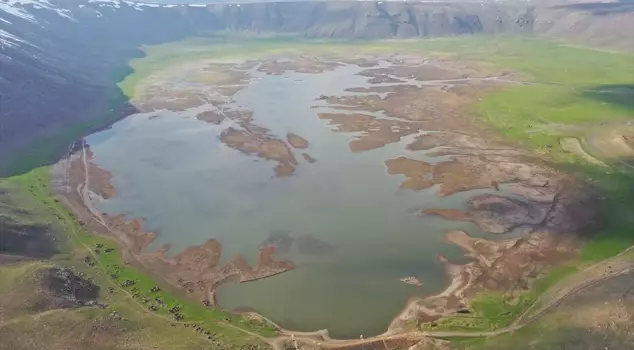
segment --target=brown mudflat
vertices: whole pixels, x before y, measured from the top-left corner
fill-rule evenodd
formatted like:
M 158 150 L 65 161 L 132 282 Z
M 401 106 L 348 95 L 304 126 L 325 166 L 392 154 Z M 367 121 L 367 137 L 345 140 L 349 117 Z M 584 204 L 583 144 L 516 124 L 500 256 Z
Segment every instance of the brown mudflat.
M 418 189 L 424 189 L 436 184 L 440 186 L 438 196 L 448 196 L 455 193 L 475 189 L 497 189 L 501 183 L 523 183 L 530 187 L 545 187 L 554 186 L 563 175 L 552 169 L 536 163 L 527 163 L 524 159 L 502 156 L 470 155 L 468 156 L 454 156 L 452 160 L 433 164 L 404 157 L 393 159 L 386 161 L 389 173 L 405 175 L 406 179 L 402 186 L 403 188 Z
M 330 125 L 336 126 L 335 131 L 340 132 L 361 132 L 362 134 L 354 138 L 349 144 L 351 152 L 361 152 L 379 148 L 388 144 L 400 141 L 404 137 L 419 132 L 421 126 L 416 123 L 407 123 L 409 122 L 380 119 L 369 115 L 357 113 L 320 113 L 318 118 L 328 120 Z
M 303 149 L 308 148 L 309 144 L 307 140 L 300 136 L 296 134 L 292 133 L 288 133 L 286 136 L 287 140 L 294 148 L 299 149 Z
M 478 65 L 474 62 L 466 62 L 443 60 L 429 60 L 424 64 L 406 65 L 402 64 L 398 64 L 388 68 L 380 68 L 368 69 L 359 74 L 370 77 L 385 76 L 396 78 L 406 78 L 424 81 L 450 80 L 463 79 L 471 77 L 480 77 L 496 73 L 500 74 L 489 67 Z
M 288 147 L 284 141 L 277 139 L 271 138 L 267 135 L 263 135 L 258 133 L 249 132 L 245 130 L 238 130 L 230 127 L 221 134 L 220 139 L 228 146 L 239 150 L 245 153 L 255 155 L 266 159 L 278 161 L 278 163 L 275 168 L 276 175 L 281 176 L 287 176 L 292 174 L 295 170 L 296 160 Z
M 196 118 L 203 121 L 218 125 L 222 123 L 226 118 L 226 117 L 223 112 L 217 111 L 206 111 L 200 113 L 196 115 Z
M 433 179 L 431 177 L 431 172 L 432 166 L 425 162 L 413 160 L 405 157 L 399 157 L 394 159 L 390 159 L 385 162 L 388 168 L 388 173 L 403 175 L 407 178 L 401 185 L 402 188 L 416 190 L 426 189 L 434 185 Z
M 92 161 L 93 156 L 92 152 L 89 148 L 85 148 L 86 156 L 90 160 L 88 170 L 90 176 L 91 182 L 89 182 L 89 189 L 103 198 L 106 199 L 116 196 L 116 190 L 111 181 L 113 176 L 107 171 L 95 165 Z
M 401 83 L 404 81 L 387 75 L 376 75 L 367 81 L 372 84 L 391 83 Z
M 317 160 L 309 154 L 305 152 L 301 154 L 302 156 L 307 162 L 312 163 L 316 162 Z
M 257 155 L 261 157 L 282 162 L 290 161 L 294 162 L 294 159 L 288 147 L 282 140 L 276 139 L 268 139 L 261 136 L 244 130 L 240 130 L 230 127 L 223 132 L 220 139 L 229 146 L 240 150 L 246 153 Z
M 288 71 L 292 71 L 300 73 L 313 73 L 313 74 L 331 70 L 342 64 L 334 61 L 327 61 L 306 57 L 297 57 L 291 60 L 286 59 L 282 60 L 271 59 L 263 62 L 258 69 L 260 71 L 272 75 L 280 75 Z

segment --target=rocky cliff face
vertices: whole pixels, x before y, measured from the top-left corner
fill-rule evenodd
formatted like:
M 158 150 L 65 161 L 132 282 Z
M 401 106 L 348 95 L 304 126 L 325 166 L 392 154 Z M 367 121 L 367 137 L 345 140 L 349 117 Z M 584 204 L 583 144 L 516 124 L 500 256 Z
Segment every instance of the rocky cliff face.
M 103 112 L 120 106 L 125 99 L 113 82 L 125 73 L 126 62 L 133 57 L 142 54 L 138 48 L 141 44 L 153 44 L 181 39 L 187 36 L 215 30 L 292 32 L 311 37 L 346 38 L 395 38 L 444 36 L 470 34 L 543 34 L 558 37 L 577 37 L 589 32 L 593 38 L 591 43 L 634 51 L 634 26 L 634 5 L 611 9 L 607 15 L 595 13 L 598 8 L 568 7 L 546 8 L 523 4 L 453 3 L 425 3 L 366 1 L 297 2 L 196 5 L 163 5 L 113 0 L 0 0 L 0 150 L 0 174 L 11 171 L 21 171 L 46 160 L 52 161 L 64 152 L 68 140 L 80 136 L 82 131 L 102 126 L 117 116 L 117 111 L 104 120 Z M 566 18 L 566 24 L 559 23 L 558 18 Z M 619 32 L 610 36 L 606 32 Z
M 334 2 L 261 3 L 237 6 L 229 4 L 209 6 L 208 11 L 218 19 L 223 27 L 235 30 L 251 30 L 260 31 L 267 30 L 302 33 L 308 37 L 363 38 L 387 38 L 424 37 L 482 33 L 531 33 L 534 19 L 531 8 L 524 7 L 469 4 L 405 3 L 399 2 Z

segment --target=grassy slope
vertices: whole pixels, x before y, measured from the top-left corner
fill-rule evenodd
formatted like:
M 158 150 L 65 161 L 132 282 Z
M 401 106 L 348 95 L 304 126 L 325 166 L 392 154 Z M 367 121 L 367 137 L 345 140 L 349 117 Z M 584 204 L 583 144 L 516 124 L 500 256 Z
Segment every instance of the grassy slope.
M 633 349 L 632 341 L 634 322 L 634 304 L 630 296 L 631 284 L 625 280 L 633 278 L 628 274 L 608 281 L 590 288 L 563 302 L 560 307 L 552 311 L 538 322 L 514 332 L 491 338 L 472 338 L 452 339 L 452 349 L 471 350 L 499 349 L 536 350 L 550 350 L 573 349 L 584 350 L 607 349 Z
M 108 296 L 106 302 L 111 306 L 108 312 L 116 310 L 128 319 L 137 321 L 134 326 L 141 329 L 142 333 L 152 334 L 152 342 L 171 343 L 185 327 L 179 324 L 176 328 L 169 326 L 173 321 L 168 309 L 176 305 L 182 306 L 180 313 L 185 316 L 184 322 L 197 324 L 219 335 L 218 339 L 225 347 L 237 348 L 247 344 L 263 345 L 262 341 L 236 328 L 243 329 L 264 336 L 274 336 L 276 331 L 266 324 L 250 320 L 244 317 L 227 313 L 215 308 L 207 308 L 162 291 L 150 294 L 149 289 L 158 284 L 154 280 L 132 267 L 125 265 L 117 251 L 97 255 L 99 263 L 92 268 L 83 262 L 84 257 L 90 256 L 96 244 L 103 244 L 104 248 L 116 246 L 113 242 L 85 231 L 76 222 L 71 214 L 53 199 L 48 187 L 48 168 L 39 168 L 28 173 L 0 181 L 0 188 L 8 189 L 12 204 L 35 214 L 40 222 L 45 222 L 51 225 L 59 238 L 66 241 L 65 253 L 54 258 L 54 263 L 69 266 L 84 272 L 93 278 L 102 289 L 102 295 L 108 287 L 116 288 L 115 296 Z M 29 290 L 28 283 L 16 283 L 3 279 L 18 275 L 29 275 L 19 268 L 3 267 L 0 271 L 0 285 L 20 291 L 25 284 Z M 161 307 L 155 312 L 150 312 L 139 298 L 133 298 L 131 288 L 139 288 L 141 294 L 153 299 L 157 297 L 164 301 L 165 307 Z M 73 315 L 59 317 L 80 318 L 86 316 L 83 321 L 104 316 L 97 311 L 91 312 L 81 312 L 77 316 L 73 310 Z M 121 288 L 120 282 L 129 279 L 135 281 L 135 286 Z M 204 339 L 201 335 L 192 337 L 193 341 L 183 343 L 190 344 L 195 349 L 194 345 Z M 168 349 L 190 349 L 186 347 L 169 345 Z M 109 276 L 114 273 L 118 275 L 115 281 Z M 72 311 L 60 311 L 61 316 Z M 154 334 L 161 329 L 165 334 Z M 18 291 L 17 295 L 29 295 Z M 0 329 L 0 334 L 9 331 Z M 203 345 L 210 346 L 209 342 L 205 341 Z M 0 287 L 0 294 L 6 294 Z M 21 321 L 30 322 L 26 318 Z M 131 339 L 138 340 L 135 335 Z
M 499 293 L 484 293 L 477 296 L 471 301 L 471 307 L 472 313 L 467 315 L 457 315 L 440 319 L 434 327 L 429 324 L 422 325 L 424 330 L 444 330 L 472 332 L 493 330 L 510 326 L 521 313 L 525 310 L 546 290 L 566 277 L 578 271 L 577 266 L 565 265 L 551 269 L 548 274 L 537 280 L 531 290 L 511 299 L 510 299 Z
M 102 96 L 104 103 L 86 112 L 91 117 L 83 118 L 85 122 L 77 121 L 69 123 L 65 128 L 45 137 L 42 137 L 30 143 L 11 159 L 6 167 L 0 167 L 0 176 L 22 174 L 42 165 L 56 162 L 59 157 L 64 154 L 67 149 L 69 144 L 89 133 L 104 127 L 117 120 L 121 117 L 120 109 L 128 104 L 129 98 L 123 94 L 114 85 L 108 96 Z M 110 78 L 113 83 L 121 81 L 132 72 L 131 67 L 127 66 L 116 70 L 111 73 Z
M 58 249 L 69 252 L 55 257 L 49 262 L 28 262 L 0 267 L 0 340 L 0 350 L 29 349 L 66 349 L 71 350 L 98 349 L 190 349 L 209 349 L 209 343 L 200 337 L 192 337 L 190 330 L 171 327 L 169 322 L 139 311 L 126 295 L 121 293 L 109 296 L 104 292 L 108 281 L 103 281 L 103 276 L 79 263 L 78 257 L 83 254 L 76 242 L 64 234 L 64 222 L 56 219 L 54 214 L 47 205 L 29 192 L 36 189 L 26 178 L 35 176 L 34 172 L 23 177 L 0 180 L 0 188 L 6 193 L 1 196 L 2 212 L 16 221 L 26 225 L 49 225 L 56 233 Z M 42 301 L 44 297 L 39 291 L 37 271 L 55 264 L 62 264 L 84 272 L 102 287 L 102 301 L 110 305 L 108 309 L 42 309 Z M 126 321 L 113 321 L 107 315 L 115 310 L 125 317 Z
M 627 85 L 634 81 L 634 54 L 618 54 L 561 46 L 535 39 L 511 40 L 511 44 L 499 45 L 482 43 L 479 49 L 486 52 L 492 45 L 492 60 L 500 65 L 528 73 L 540 84 L 517 87 L 487 97 L 476 107 L 476 111 L 484 117 L 502 133 L 536 151 L 546 153 L 563 168 L 580 174 L 600 188 L 606 199 L 604 205 L 606 220 L 606 228 L 587 245 L 582 253 L 582 260 L 586 262 L 598 261 L 613 255 L 634 243 L 634 235 L 630 229 L 634 223 L 629 213 L 634 204 L 634 177 L 629 170 L 616 168 L 608 172 L 603 168 L 590 165 L 572 155 L 564 153 L 557 145 L 559 137 L 570 136 L 583 136 L 586 128 L 604 122 L 624 120 L 634 117 L 634 106 L 631 102 L 633 95 L 604 95 L 612 97 L 603 99 L 588 93 L 607 85 Z
M 1 314 L 0 321 L 0 350 L 29 349 L 64 349 L 73 350 L 96 349 L 110 350 L 127 349 L 180 349 L 184 350 L 209 349 L 210 345 L 204 338 L 193 336 L 191 330 L 184 328 L 171 327 L 168 322 L 135 311 L 134 306 L 123 296 L 107 296 L 102 299 L 109 304 L 109 309 L 100 309 L 92 308 L 39 310 L 35 302 L 40 298 L 36 276 L 38 270 L 51 266 L 47 263 L 37 262 L 30 262 L 16 265 L 0 267 L 0 293 L 3 297 L 0 301 Z M 115 309 L 125 320 L 114 320 L 107 316 Z

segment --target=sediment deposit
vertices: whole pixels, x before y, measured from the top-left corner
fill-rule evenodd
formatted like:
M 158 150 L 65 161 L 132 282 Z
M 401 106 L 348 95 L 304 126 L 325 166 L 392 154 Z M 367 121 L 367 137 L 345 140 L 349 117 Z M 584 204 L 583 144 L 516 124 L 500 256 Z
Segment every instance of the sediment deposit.
M 307 140 L 296 134 L 292 133 L 288 133 L 286 137 L 289 144 L 291 144 L 294 148 L 299 149 L 303 149 L 308 148 L 309 144 Z

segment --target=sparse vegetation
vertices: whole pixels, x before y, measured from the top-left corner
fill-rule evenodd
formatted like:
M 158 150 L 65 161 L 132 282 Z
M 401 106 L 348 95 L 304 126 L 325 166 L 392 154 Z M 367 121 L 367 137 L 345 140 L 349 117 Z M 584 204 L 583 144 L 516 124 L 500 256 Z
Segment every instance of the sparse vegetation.
M 0 327 L 0 349 L 7 350 L 30 348 L 84 350 L 82 349 L 133 349 L 162 348 L 190 350 L 199 349 L 209 349 L 211 344 L 202 337 L 191 336 L 191 331 L 183 327 L 171 327 L 170 323 L 151 315 L 138 312 L 127 297 L 114 295 L 103 295 L 102 299 L 108 304 L 108 308 L 104 309 L 96 307 L 74 308 L 59 308 L 47 310 L 40 310 L 34 301 L 42 302 L 41 287 L 37 276 L 39 272 L 52 266 L 48 263 L 28 262 L 10 266 L 0 267 L 0 291 L 3 296 L 0 306 L 2 312 Z
M 128 101 L 127 97 L 119 95 L 109 99 L 103 106 L 93 112 L 95 118 L 91 118 L 86 122 L 75 122 L 68 125 L 61 131 L 50 136 L 44 136 L 31 143 L 17 155 L 13 159 L 13 160 L 7 167 L 6 171 L 0 168 L 0 175 L 5 174 L 15 175 L 25 173 L 35 168 L 44 164 L 52 164 L 53 160 L 65 151 L 72 142 L 86 135 L 87 132 L 94 131 L 121 118 L 120 110 Z
M 606 224 L 603 230 L 590 238 L 582 250 L 578 264 L 596 262 L 615 255 L 634 243 L 634 237 L 631 233 L 632 219 L 628 213 L 634 204 L 632 197 L 634 182 L 631 171 L 618 166 L 610 170 L 587 162 L 574 154 L 566 153 L 559 147 L 559 138 L 568 136 L 583 137 L 589 129 L 601 123 L 630 119 L 634 110 L 628 101 L 633 95 L 619 95 L 610 99 L 588 98 L 588 92 L 611 82 L 621 84 L 634 80 L 634 67 L 630 63 L 634 57 L 629 54 L 615 54 L 565 46 L 536 39 L 507 38 L 499 40 L 471 40 L 453 39 L 448 41 L 436 40 L 429 46 L 437 50 L 467 58 L 488 60 L 499 66 L 527 74 L 527 79 L 538 84 L 518 86 L 485 96 L 475 107 L 475 111 L 489 122 L 505 136 L 547 156 L 567 171 L 578 174 L 599 188 L 603 201 L 602 206 Z M 504 298 L 489 295 L 474 301 L 474 319 L 454 316 L 440 322 L 438 328 L 473 331 L 495 329 L 510 324 L 520 312 L 551 286 L 578 270 L 573 266 L 564 266 L 553 270 L 535 282 L 534 288 L 509 304 Z
M 631 274 L 615 278 L 597 286 L 592 287 L 579 293 L 575 297 L 563 302 L 561 306 L 547 315 L 539 322 L 531 324 L 517 331 L 494 337 L 484 338 L 451 338 L 452 348 L 476 350 L 481 349 L 545 349 L 549 350 L 573 348 L 578 349 L 630 349 L 632 342 L 632 328 L 634 324 L 632 299 L 626 291 L 631 289 Z
M 126 319 L 135 319 L 140 322 L 135 327 L 142 327 L 144 332 L 153 333 L 162 329 L 166 329 L 164 325 L 154 328 L 156 324 L 177 324 L 179 331 L 186 325 L 195 325 L 201 329 L 201 333 L 207 332 L 219 334 L 208 340 L 209 335 L 195 337 L 195 341 L 184 342 L 191 344 L 200 343 L 209 345 L 209 341 L 217 347 L 240 347 L 246 344 L 264 345 L 261 340 L 250 333 L 272 336 L 277 332 L 270 325 L 241 316 L 225 312 L 215 308 L 201 306 L 157 288 L 156 281 L 124 262 L 115 248 L 115 242 L 85 231 L 67 210 L 54 200 L 48 188 L 49 180 L 48 168 L 44 167 L 19 176 L 3 180 L 2 186 L 12 189 L 11 196 L 17 198 L 30 195 L 35 201 L 29 204 L 34 208 L 46 208 L 50 211 L 48 216 L 57 229 L 58 236 L 64 233 L 71 248 L 67 252 L 54 258 L 54 263 L 70 266 L 94 278 L 102 288 L 102 295 L 109 305 L 109 310 L 116 310 Z M 33 289 L 28 283 L 15 283 L 14 279 L 29 275 L 28 271 L 39 268 L 40 265 L 19 265 L 2 269 L 0 285 L 13 291 L 23 299 L 30 294 L 19 292 L 22 288 Z M 103 312 L 73 311 L 69 318 L 101 319 Z M 168 341 L 173 327 L 169 327 L 166 334 L 151 340 Z M 145 329 L 151 323 L 153 330 Z M 168 347 L 175 350 L 180 347 Z
M 428 324 L 423 325 L 423 330 L 439 330 L 471 332 L 488 331 L 503 328 L 511 325 L 516 318 L 537 298 L 538 294 L 535 290 L 521 294 L 517 297 L 511 298 L 499 293 L 483 293 L 475 297 L 471 302 L 470 314 L 458 314 L 440 319 L 434 325 Z

